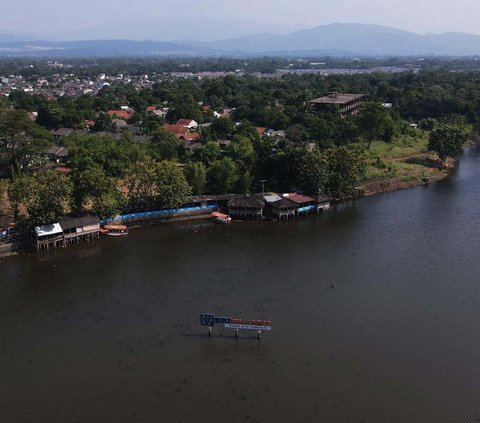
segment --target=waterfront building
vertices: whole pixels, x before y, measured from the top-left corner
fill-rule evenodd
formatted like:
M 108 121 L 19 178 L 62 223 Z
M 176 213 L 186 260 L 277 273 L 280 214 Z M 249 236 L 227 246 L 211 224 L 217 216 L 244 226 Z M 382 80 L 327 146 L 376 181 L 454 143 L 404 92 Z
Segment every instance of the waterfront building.
M 96 216 L 83 216 L 85 217 L 69 218 L 63 220 L 59 223 L 64 235 L 64 241 L 63 245 L 65 246 L 71 243 L 78 242 L 81 240 L 90 240 L 99 237 L 100 231 L 100 219 Z
M 59 223 L 54 223 L 52 224 L 39 226 L 35 227 L 33 232 L 34 236 L 34 240 L 37 251 L 43 249 L 48 250 L 63 245 L 64 240 L 63 231 Z
M 297 205 L 292 201 L 286 198 L 281 198 L 280 200 L 270 203 L 270 212 L 272 217 L 279 219 L 283 219 L 297 216 L 296 215 Z
M 240 218 L 255 219 L 262 218 L 264 211 L 265 206 L 265 202 L 258 198 L 251 196 L 246 197 L 231 199 L 227 204 L 229 215 L 232 217 Z
M 312 198 L 301 194 L 293 193 L 282 194 L 285 199 L 286 198 L 296 204 L 297 208 L 296 209 L 296 215 L 304 215 L 316 210 L 315 200 Z
M 322 211 L 329 210 L 330 208 L 330 204 L 331 200 L 328 196 L 323 193 L 317 193 L 311 196 L 315 201 L 317 212 Z

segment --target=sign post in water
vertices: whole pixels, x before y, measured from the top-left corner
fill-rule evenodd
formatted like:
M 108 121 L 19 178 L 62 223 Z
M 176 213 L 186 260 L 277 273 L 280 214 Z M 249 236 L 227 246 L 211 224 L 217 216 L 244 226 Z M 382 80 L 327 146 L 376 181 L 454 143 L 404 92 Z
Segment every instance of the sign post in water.
M 235 329 L 235 335 L 237 338 L 240 330 L 257 330 L 257 338 L 260 339 L 262 331 L 271 331 L 272 322 L 268 320 L 259 320 L 243 319 L 232 317 L 220 317 L 210 313 L 204 313 L 200 315 L 200 321 L 202 326 L 208 326 L 208 333 L 210 337 L 212 334 L 212 329 L 215 324 L 223 324 L 225 328 Z

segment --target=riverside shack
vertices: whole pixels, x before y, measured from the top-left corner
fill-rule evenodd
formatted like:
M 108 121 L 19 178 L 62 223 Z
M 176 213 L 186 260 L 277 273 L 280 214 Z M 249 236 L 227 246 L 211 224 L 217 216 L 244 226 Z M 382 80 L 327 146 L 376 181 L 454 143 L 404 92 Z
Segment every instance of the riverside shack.
M 282 196 L 296 204 L 297 208 L 296 209 L 296 215 L 304 215 L 316 210 L 316 206 L 315 201 L 313 198 L 300 194 L 294 193 L 287 193 Z
M 286 198 L 279 199 L 281 200 L 270 203 L 270 212 L 273 218 L 281 219 L 287 219 L 291 217 L 295 217 L 296 215 L 297 205 L 292 201 Z
M 265 206 L 265 202 L 258 198 L 250 196 L 245 197 L 237 198 L 231 200 L 227 202 L 229 216 L 238 218 L 255 219 L 262 218 Z
M 33 231 L 35 247 L 38 252 L 42 249 L 47 250 L 63 245 L 64 240 L 63 231 L 59 223 L 55 223 L 51 224 L 45 225 L 35 227 Z
M 330 208 L 330 204 L 331 200 L 328 196 L 323 193 L 317 193 L 315 194 L 310 196 L 315 200 L 315 203 L 317 208 L 317 212 L 322 211 L 329 210 Z
M 86 216 L 74 218 L 68 218 L 63 220 L 59 223 L 64 235 L 64 246 L 82 240 L 91 240 L 99 237 L 100 231 L 100 221 L 98 217 L 89 215 L 91 216 Z

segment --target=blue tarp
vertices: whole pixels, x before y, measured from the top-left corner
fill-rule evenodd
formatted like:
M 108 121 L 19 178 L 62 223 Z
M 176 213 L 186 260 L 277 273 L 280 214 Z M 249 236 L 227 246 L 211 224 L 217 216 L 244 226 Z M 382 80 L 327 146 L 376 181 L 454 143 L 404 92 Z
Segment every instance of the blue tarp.
M 315 205 L 312 205 L 304 207 L 298 209 L 297 211 L 300 213 L 301 212 L 307 212 L 315 209 L 316 207 Z
M 218 208 L 218 205 L 212 203 L 212 205 L 189 207 L 180 208 L 174 209 L 167 209 L 155 211 L 144 212 L 140 212 L 116 216 L 116 217 L 101 220 L 101 225 L 110 223 L 114 221 L 119 221 L 123 223 L 130 221 L 141 220 L 158 217 L 171 216 L 179 214 L 199 211 L 206 210 L 214 210 Z

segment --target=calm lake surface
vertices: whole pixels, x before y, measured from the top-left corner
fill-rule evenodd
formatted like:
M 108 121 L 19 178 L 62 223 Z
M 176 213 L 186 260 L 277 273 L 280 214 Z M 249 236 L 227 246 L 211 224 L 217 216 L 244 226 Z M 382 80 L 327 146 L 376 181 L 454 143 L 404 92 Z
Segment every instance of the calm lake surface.
M 132 231 L 128 237 L 102 240 L 45 254 L 7 258 L 0 262 L 0 419 L 1 423 L 146 422 L 479 422 L 480 414 L 480 150 L 471 147 L 461 158 L 458 168 L 449 179 L 435 185 L 381 195 L 342 206 L 326 215 L 287 222 L 237 223 L 227 225 L 199 222 L 158 225 Z M 209 339 L 198 318 L 202 312 L 273 321 L 273 330 L 257 341 L 254 332 L 241 332 L 238 341 L 232 331 L 214 327 L 215 336 Z

